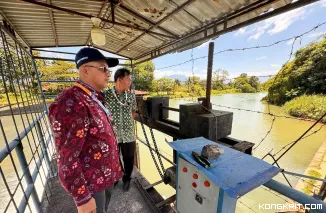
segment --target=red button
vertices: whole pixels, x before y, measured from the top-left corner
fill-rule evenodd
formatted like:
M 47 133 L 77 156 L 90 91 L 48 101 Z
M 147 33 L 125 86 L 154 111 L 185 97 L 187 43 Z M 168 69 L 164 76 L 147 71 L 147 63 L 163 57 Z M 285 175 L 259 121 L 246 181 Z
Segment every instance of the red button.
M 184 167 L 183 170 L 183 172 L 187 172 L 188 171 L 186 167 Z
M 197 186 L 198 185 L 194 182 L 193 181 L 192 185 L 195 189 Z
M 196 179 L 198 179 L 198 175 L 197 174 L 193 174 L 193 178 Z
M 205 181 L 204 184 L 207 188 L 208 187 L 210 186 L 210 182 L 209 181 Z

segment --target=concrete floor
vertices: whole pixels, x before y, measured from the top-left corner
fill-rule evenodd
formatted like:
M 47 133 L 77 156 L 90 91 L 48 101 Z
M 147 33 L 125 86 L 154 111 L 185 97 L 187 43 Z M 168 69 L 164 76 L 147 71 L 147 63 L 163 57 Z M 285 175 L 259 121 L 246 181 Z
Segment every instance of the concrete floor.
M 131 186 L 129 192 L 122 192 L 122 180 L 114 187 L 114 191 L 110 202 L 109 213 L 149 213 L 153 212 L 148 204 L 140 192 L 135 182 L 135 178 L 141 180 L 142 185 L 145 186 L 149 184 L 147 181 L 140 173 L 137 169 L 134 169 L 133 176 L 132 174 L 133 179 L 131 182 Z M 49 181 L 49 185 L 51 189 L 52 194 L 49 193 L 49 188 L 47 190 L 49 201 L 45 197 L 42 203 L 43 208 L 45 213 L 78 213 L 74 202 L 71 196 L 67 194 L 56 178 Z M 168 205 L 164 208 L 163 206 L 164 212 L 173 212 L 171 207 Z M 156 192 L 156 201 L 158 196 L 160 198 L 163 200 L 161 196 Z

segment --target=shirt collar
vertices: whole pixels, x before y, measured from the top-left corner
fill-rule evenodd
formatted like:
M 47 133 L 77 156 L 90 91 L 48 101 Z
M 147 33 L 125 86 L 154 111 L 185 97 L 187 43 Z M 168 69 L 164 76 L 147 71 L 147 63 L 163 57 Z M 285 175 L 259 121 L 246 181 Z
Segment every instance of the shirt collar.
M 98 98 L 98 96 L 103 97 L 104 97 L 104 94 L 102 92 L 98 92 L 91 86 L 79 79 L 79 80 L 76 81 L 81 84 L 92 92 L 92 94 L 95 94 Z
M 116 94 L 120 96 L 125 94 L 127 91 L 126 90 L 121 93 L 121 94 L 117 92 L 119 91 L 117 91 L 115 86 L 113 86 L 113 89 L 115 93 Z

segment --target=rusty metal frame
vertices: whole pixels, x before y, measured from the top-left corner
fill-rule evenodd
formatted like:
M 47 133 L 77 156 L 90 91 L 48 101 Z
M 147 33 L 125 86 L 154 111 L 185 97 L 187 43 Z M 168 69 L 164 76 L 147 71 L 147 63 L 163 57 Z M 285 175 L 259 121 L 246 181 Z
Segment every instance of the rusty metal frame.
M 57 51 L 51 50 L 34 49 L 33 49 L 31 50 L 43 52 L 57 53 L 71 55 L 76 55 L 76 53 L 68 52 Z M 128 58 L 122 58 L 116 57 L 112 57 L 110 58 L 115 58 L 119 60 L 131 60 Z
M 60 7 L 54 5 L 50 5 L 42 2 L 40 2 L 33 0 L 19 0 L 21 1 L 32 4 L 41 6 L 46 8 L 50 8 L 52 9 L 61 11 L 76 15 L 88 18 L 96 17 L 88 14 L 82 13 L 72 10 Z M 145 28 L 140 27 L 136 27 L 132 25 L 120 23 L 118 22 L 114 22 L 115 25 L 123 27 L 132 28 L 141 31 L 151 34 L 159 36 L 164 37 L 171 39 L 176 39 L 176 37 L 168 35 L 155 32 Z M 101 21 L 108 23 L 113 23 L 113 21 L 104 18 L 98 17 L 97 18 L 101 19 Z
M 20 35 L 14 26 L 9 20 L 1 9 L 0 10 L 0 16 L 2 16 L 5 21 L 10 24 L 10 25 L 15 32 L 19 37 L 25 44 L 29 49 L 30 45 L 26 40 L 25 40 L 23 36 Z
M 149 24 L 154 26 L 157 23 L 155 23 L 146 17 L 141 15 L 142 14 L 139 14 L 127 6 L 122 3 L 119 6 L 120 9 L 126 12 L 131 15 L 135 16 L 136 18 L 140 19 L 145 22 L 147 22 Z M 171 35 L 171 36 L 178 37 L 178 35 L 163 27 L 159 26 L 157 26 L 157 28 Z
M 54 19 L 52 9 L 48 9 L 49 14 L 50 18 L 51 25 L 53 33 L 53 34 L 55 41 L 56 46 L 58 47 L 58 39 L 56 31 Z M 51 0 L 47 0 L 47 2 L 46 0 L 47 4 L 51 5 Z
M 183 7 L 183 11 L 189 15 L 190 16 L 196 21 L 200 24 L 202 25 L 204 23 L 201 21 L 195 16 L 189 12 L 184 8 Z M 170 2 L 171 2 L 177 6 L 178 7 L 180 6 L 176 3 L 175 2 L 174 0 L 170 0 Z
M 194 2 L 196 0 L 189 0 L 187 1 L 175 9 L 169 14 L 167 15 L 159 21 L 154 25 L 147 30 L 152 30 L 154 28 L 158 26 L 172 16 L 177 13 L 181 10 L 186 6 Z M 147 33 L 145 32 L 143 33 L 139 36 L 121 48 L 115 53 L 119 53 L 120 52 L 133 43 L 144 36 Z
M 155 55 L 153 58 L 159 57 L 160 56 L 165 54 L 161 54 L 160 53 L 158 57 L 156 54 L 157 51 L 158 53 L 160 49 L 166 48 L 169 46 L 181 41 L 194 35 L 199 33 L 206 32 L 205 40 L 206 38 L 207 40 L 207 29 L 211 27 L 211 24 L 214 28 L 214 33 L 218 33 L 216 30 L 216 26 L 221 23 L 224 22 L 224 26 L 227 27 L 227 23 L 225 26 L 225 21 L 227 20 L 231 20 L 259 8 L 273 3 L 277 1 L 278 0 L 266 0 L 262 1 L 257 1 L 249 5 L 231 13 L 228 16 L 220 18 L 215 21 L 211 23 L 209 23 L 194 31 L 189 33 L 181 38 L 175 41 L 173 41 L 167 44 L 163 45 L 155 50 L 151 51 L 135 58 L 138 60 L 150 54 Z M 179 47 L 174 49 L 174 51 L 175 51 L 181 47 Z M 195 42 L 190 42 L 188 45 Z M 166 54 L 171 52 L 170 51 L 165 53 Z
M 278 0 L 266 0 L 264 1 L 258 1 L 251 4 L 241 9 L 229 14 L 228 16 L 221 18 L 202 27 L 186 35 L 181 38 L 163 45 L 154 50 L 150 51 L 135 58 L 135 60 L 141 60 L 135 64 L 138 64 L 170 53 L 171 53 L 181 49 L 189 46 L 195 43 L 199 43 L 221 35 L 238 29 L 258 22 L 289 11 L 295 9 L 299 8 L 318 1 L 319 0 L 299 0 L 295 2 L 274 10 L 233 26 L 229 27 L 225 23 L 234 19 L 247 13 L 276 2 Z M 183 41 L 186 39 L 190 39 L 190 41 L 181 46 L 172 49 L 164 52 L 162 50 L 171 46 L 181 41 Z M 201 33 L 205 33 L 205 36 L 200 38 L 196 40 L 191 40 L 190 37 L 194 37 Z M 219 24 L 224 24 L 225 29 L 216 32 L 216 26 Z M 214 34 L 207 35 L 207 31 L 210 29 L 214 29 Z M 149 58 L 142 60 L 139 59 L 151 55 Z
M 97 46 L 93 46 L 100 50 L 102 50 L 111 54 L 117 55 L 123 57 L 127 59 L 130 59 L 130 57 L 120 54 L 117 54 L 109 51 Z M 57 46 L 31 46 L 30 48 L 33 50 L 44 51 L 46 50 L 41 50 L 37 48 L 54 48 Z M 78 44 L 77 46 L 75 45 L 63 45 L 65 46 L 60 46 L 60 48 L 69 47 L 78 47 Z

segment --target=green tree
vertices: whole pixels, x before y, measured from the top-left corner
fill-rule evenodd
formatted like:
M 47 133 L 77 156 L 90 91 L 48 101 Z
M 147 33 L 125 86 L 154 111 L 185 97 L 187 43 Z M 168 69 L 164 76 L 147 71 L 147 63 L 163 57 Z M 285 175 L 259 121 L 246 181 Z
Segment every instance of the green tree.
M 0 75 L 2 92 L 5 90 L 4 83 L 8 92 L 12 93 L 15 89 L 18 93 L 19 89 L 18 87 L 19 85 L 21 90 L 27 89 L 31 89 L 35 93 L 39 91 L 36 77 L 36 73 L 32 64 L 32 61 L 30 57 L 25 55 L 27 54 L 23 51 L 18 53 L 15 47 L 11 46 L 4 48 L 1 42 L 0 47 L 0 65 L 1 71 Z M 30 85 L 29 82 L 33 82 Z
M 181 83 L 179 79 L 175 79 L 174 83 L 173 84 L 173 94 L 174 96 L 177 90 L 178 90 L 181 85 Z
M 153 92 L 155 92 L 159 94 L 160 90 L 158 82 L 158 80 L 153 80 L 152 82 L 152 86 L 151 87 Z
M 249 76 L 245 73 L 243 73 L 238 77 L 243 78 L 247 78 Z
M 205 83 L 205 81 L 201 81 L 199 77 L 195 76 L 191 76 L 193 77 L 190 77 L 186 80 L 185 85 L 189 94 L 192 96 L 199 96 L 204 93 Z
M 264 99 L 272 103 L 270 104 L 282 105 L 286 102 L 304 94 L 310 95 L 311 94 L 326 94 L 326 86 L 325 82 L 326 76 L 326 39 L 319 42 L 311 44 L 299 50 L 295 54 L 295 58 L 283 66 L 281 70 L 279 71 L 277 79 L 273 78 L 264 84 L 266 89 L 268 89 L 268 96 Z
M 217 69 L 214 73 L 212 79 L 212 89 L 217 90 L 221 90 L 226 89 L 227 85 L 224 84 L 224 83 L 227 79 L 229 75 L 228 71 L 226 70 L 221 69 Z
M 73 80 L 77 78 L 79 76 L 78 73 L 77 69 L 75 68 L 75 64 L 69 62 L 63 61 L 55 61 L 45 66 L 41 64 L 39 65 L 38 70 L 40 72 L 41 76 L 41 80 Z
M 249 79 L 249 83 L 251 86 L 252 87 L 256 90 L 254 91 L 259 91 L 260 83 L 259 82 L 259 78 L 255 76 L 251 76 Z
M 257 89 L 250 84 L 252 80 L 254 84 L 257 81 L 255 81 L 256 79 L 254 78 L 251 80 L 246 73 L 242 73 L 239 77 L 235 79 L 234 83 L 234 87 L 242 92 L 247 93 L 252 93 L 257 92 Z M 259 80 L 258 77 L 257 79 Z
M 175 79 L 174 83 L 176 84 L 174 85 L 181 86 L 181 83 L 179 79 Z
M 158 88 L 158 90 L 162 92 L 167 92 L 168 96 L 173 89 L 174 82 L 169 78 L 162 78 L 157 80 L 159 90 Z
M 155 66 L 153 62 L 152 61 L 148 61 L 140 64 L 137 64 L 134 68 L 135 80 L 134 78 L 135 89 L 139 90 L 152 91 L 152 82 L 154 79 L 154 74 Z M 130 60 L 125 63 L 128 65 L 130 65 Z M 131 72 L 131 70 L 130 66 L 127 66 L 127 67 Z M 136 61 L 132 62 L 135 63 L 136 63 Z

